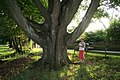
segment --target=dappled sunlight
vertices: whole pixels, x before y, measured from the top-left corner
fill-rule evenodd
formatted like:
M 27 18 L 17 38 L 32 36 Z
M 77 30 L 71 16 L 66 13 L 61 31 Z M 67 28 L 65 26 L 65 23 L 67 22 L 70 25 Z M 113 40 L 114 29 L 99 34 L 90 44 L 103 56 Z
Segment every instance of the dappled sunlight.
M 31 59 L 39 60 L 41 57 L 42 56 L 35 56 L 31 57 Z
M 11 55 L 14 55 L 12 54 L 16 51 L 12 49 L 7 46 L 0 46 L 0 59 L 5 61 L 13 59 L 12 57 L 11 59 Z
M 112 78 L 114 80 L 119 80 L 120 78 L 120 69 L 119 71 L 120 63 L 120 56 L 116 55 L 107 55 L 107 56 L 105 59 L 104 54 L 90 53 L 85 54 L 85 59 L 84 63 L 80 63 L 78 56 L 78 51 L 70 50 L 68 50 L 68 54 L 71 61 L 76 63 L 79 62 L 78 64 L 73 64 L 67 65 L 63 67 L 62 68 L 55 71 L 53 70 L 50 71 L 45 69 L 40 68 L 39 65 L 37 68 L 36 66 L 32 67 L 33 65 L 31 64 L 41 58 L 42 49 L 32 49 L 34 50 L 30 52 L 32 53 L 20 54 L 18 54 L 13 57 L 6 58 L 4 59 L 11 60 L 7 63 L 3 64 L 0 67 L 4 73 L 2 73 L 2 78 L 4 78 L 3 74 L 4 76 L 5 74 L 5 78 L 10 78 L 10 80 L 99 80 L 97 79 L 110 80 Z M 5 50 L 8 52 L 13 52 L 8 50 Z M 4 48 L 0 48 L 3 49 L 4 51 Z M 19 66 L 18 64 L 19 62 Z M 9 71 L 6 71 L 7 70 Z
M 41 48 L 34 48 L 33 47 L 32 52 L 42 52 L 44 50 Z
M 0 55 L 8 55 L 14 53 L 14 52 L 15 51 L 7 46 L 0 46 Z
M 92 78 L 89 72 L 88 70 L 87 72 L 87 67 L 83 64 L 81 64 L 80 67 L 77 72 L 77 76 L 75 76 L 74 80 L 91 80 Z
M 120 78 L 119 75 L 120 77 L 119 71 L 120 73 L 119 68 L 120 65 L 118 64 L 116 64 L 120 62 L 120 58 L 116 59 L 112 58 L 113 57 L 107 58 L 101 57 L 97 56 L 99 57 L 90 56 L 86 56 L 86 59 L 84 63 L 81 63 L 76 65 L 72 64 L 64 67 L 63 68 L 56 71 L 53 70 L 53 71 L 42 70 L 38 67 L 33 69 L 29 68 L 22 73 L 17 76 L 11 80 L 17 79 L 18 80 L 31 80 L 30 76 L 31 77 L 34 79 L 38 79 L 42 80 L 40 79 L 49 80 L 91 80 L 96 79 L 94 80 L 101 79 L 110 79 L 112 77 L 114 79 L 118 79 Z M 113 64 L 112 66 L 110 65 Z

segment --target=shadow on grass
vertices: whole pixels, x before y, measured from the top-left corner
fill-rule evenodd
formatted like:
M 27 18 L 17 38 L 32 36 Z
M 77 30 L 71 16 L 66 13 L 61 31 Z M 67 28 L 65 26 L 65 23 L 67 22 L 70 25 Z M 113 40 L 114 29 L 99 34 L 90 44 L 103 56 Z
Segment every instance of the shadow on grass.
M 7 47 L 6 46 L 4 47 L 1 46 L 0 49 L 0 59 L 7 58 L 5 57 L 10 57 L 12 54 L 13 56 L 14 50 Z
M 86 68 L 86 64 L 80 64 L 82 63 L 74 65 L 72 64 L 68 66 L 65 66 L 59 70 L 55 71 L 49 71 L 45 69 L 43 69 L 39 67 L 32 67 L 32 66 L 26 69 L 26 70 L 19 74 L 11 78 L 10 80 L 91 80 L 92 78 Z
M 75 65 L 71 65 L 69 66 L 65 66 L 59 70 L 54 71 L 54 70 L 49 71 L 49 70 L 38 67 L 35 67 L 31 66 L 25 70 L 21 73 L 11 78 L 10 80 L 73 80 L 75 75 L 75 73 L 74 72 L 78 70 L 74 67 L 77 67 Z
M 9 52 L 14 50 L 12 49 L 7 46 L 0 46 L 0 54 L 3 53 L 5 53 L 9 51 Z
M 7 49 L 9 47 L 7 46 L 3 46 L 5 45 L 1 46 L 0 45 L 0 50 L 3 49 Z
M 83 64 L 81 64 L 79 70 L 78 68 L 77 76 L 75 76 L 74 80 L 92 80 L 92 77 L 91 77 L 89 72 L 87 70 L 85 65 Z
M 13 51 L 13 49 L 2 49 L 1 51 L 0 49 L 0 53 L 4 53 L 9 51 Z
M 91 55 L 87 56 L 86 57 L 85 63 L 81 64 L 82 63 L 75 65 L 72 64 L 64 67 L 59 70 L 55 71 L 50 71 L 43 69 L 39 67 L 32 67 L 32 65 L 29 65 L 29 67 L 25 67 L 23 72 L 20 73 L 12 76 L 10 77 L 12 78 L 8 80 L 119 80 L 120 78 L 120 69 L 119 71 L 120 63 L 119 65 L 120 61 L 120 58 L 114 58 L 108 57 L 106 58 L 98 56 L 89 56 Z

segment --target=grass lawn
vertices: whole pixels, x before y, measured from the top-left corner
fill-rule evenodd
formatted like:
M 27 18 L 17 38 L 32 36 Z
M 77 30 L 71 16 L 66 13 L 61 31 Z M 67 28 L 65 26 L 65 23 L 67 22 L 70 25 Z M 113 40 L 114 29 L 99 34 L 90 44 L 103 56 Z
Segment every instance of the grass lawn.
M 3 57 L 8 56 L 13 53 L 14 53 L 14 50 L 8 48 L 8 46 L 0 46 L 0 58 Z
M 88 53 L 85 56 L 85 61 L 84 63 L 76 64 L 72 64 L 65 66 L 59 70 L 55 71 L 53 71 L 41 70 L 41 69 L 36 67 L 32 68 L 30 68 L 31 64 L 38 59 L 39 52 L 43 52 L 40 50 L 38 50 L 38 51 L 34 49 L 32 52 L 34 54 L 38 54 L 36 55 L 32 55 L 32 56 L 29 54 L 23 58 L 20 58 L 6 63 L 1 65 L 0 69 L 3 69 L 5 68 L 5 70 L 8 69 L 6 77 L 5 78 L 1 78 L 0 80 L 2 79 L 11 80 L 119 80 L 120 78 L 120 56 L 116 55 L 107 55 L 106 59 L 104 56 L 104 54 Z M 74 62 L 80 61 L 78 59 L 78 53 L 76 50 L 75 54 L 73 50 L 68 50 L 69 58 Z M 17 68 L 11 69 L 11 67 L 15 67 Z M 0 47 L 0 51 L 3 51 L 1 49 Z M 7 54 L 7 49 L 5 53 Z M 17 64 L 19 61 L 19 65 Z M 0 76 L 1 77 L 3 77 L 3 75 Z M 11 73 L 12 74 L 7 74 L 9 73 Z M 1 52 L 0 53 L 1 55 Z M 15 65 L 16 64 L 18 65 Z M 0 70 L 1 71 L 3 70 Z

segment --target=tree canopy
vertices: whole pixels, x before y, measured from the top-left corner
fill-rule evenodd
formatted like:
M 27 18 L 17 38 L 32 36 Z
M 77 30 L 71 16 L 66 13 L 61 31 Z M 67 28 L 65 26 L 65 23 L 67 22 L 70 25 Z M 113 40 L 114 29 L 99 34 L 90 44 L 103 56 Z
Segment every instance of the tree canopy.
M 104 41 L 106 36 L 106 32 L 103 30 L 98 30 L 94 32 L 93 31 L 87 32 L 85 32 L 82 36 L 82 38 L 84 38 L 86 42 L 99 42 Z
M 120 19 L 116 20 L 112 20 L 110 24 L 110 26 L 107 30 L 107 39 L 110 41 L 120 41 Z

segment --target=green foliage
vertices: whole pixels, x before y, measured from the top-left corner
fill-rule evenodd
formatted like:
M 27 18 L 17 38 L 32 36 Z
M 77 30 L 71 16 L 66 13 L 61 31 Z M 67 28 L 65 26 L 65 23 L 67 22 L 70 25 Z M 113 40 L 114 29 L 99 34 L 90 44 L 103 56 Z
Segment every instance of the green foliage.
M 113 7 L 120 6 L 120 0 L 110 0 L 111 7 Z
M 101 4 L 104 5 L 109 8 L 113 8 L 117 9 L 118 6 L 120 6 L 120 0 L 100 0 L 104 3 Z
M 48 0 L 40 0 L 43 5 L 47 10 L 48 8 Z
M 104 10 L 104 9 L 98 8 L 93 17 L 94 18 L 100 19 L 102 17 L 109 17 L 108 13 Z
M 109 19 L 110 16 L 108 12 L 106 11 L 111 9 L 118 10 L 119 10 L 120 2 L 120 0 L 101 0 L 100 6 L 98 8 L 93 17 L 93 18 L 100 19 L 102 17 L 108 17 Z
M 92 31 L 84 33 L 82 36 L 86 42 L 95 42 L 104 41 L 105 40 L 105 36 L 106 34 L 104 30 L 98 30 L 94 32 L 92 32 Z
M 32 0 L 27 1 L 29 0 L 17 0 L 18 3 L 20 8 L 21 8 L 22 11 L 25 17 L 30 18 L 30 19 L 39 23 L 43 23 L 44 22 L 44 18 L 41 16 L 40 12 L 37 7 L 33 4 Z M 42 0 L 42 3 L 46 4 L 44 6 L 48 7 L 47 6 L 46 0 Z M 45 1 L 45 2 L 44 3 L 44 1 Z
M 9 28 L 7 23 L 12 21 L 10 19 L 8 22 L 8 11 L 5 5 L 4 0 L 1 0 L 0 5 L 0 39 L 1 39 L 0 43 L 4 44 L 5 42 L 6 44 L 6 40 L 7 42 L 9 38 L 7 37 L 10 36 L 11 33 L 9 32 L 11 32 Z M 8 28 L 7 29 L 7 27 L 8 27 Z
M 9 13 L 8 9 L 6 7 L 4 0 L 2 0 L 0 3 L 1 4 L 0 7 L 0 12 L 1 10 L 0 15 L 0 43 L 3 44 L 7 44 L 8 42 L 8 45 L 11 41 L 13 47 L 14 46 L 15 48 L 15 45 L 13 45 L 13 38 L 15 38 L 17 43 L 18 43 L 18 45 L 19 47 L 22 42 L 22 46 L 29 46 L 27 45 L 28 41 L 28 38 L 24 33 L 22 30 L 15 22 L 12 18 L 10 14 Z M 20 38 L 20 42 L 19 40 Z
M 111 41 L 120 41 L 120 19 L 118 20 L 112 20 L 110 24 L 110 26 L 107 30 L 107 39 Z
M 20 27 L 19 28 L 13 19 L 12 20 L 10 13 L 9 15 L 8 9 L 7 9 L 5 4 L 4 1 L 5 0 L 2 0 L 0 3 L 1 4 L 0 7 L 0 12 L 1 10 L 0 15 L 0 20 L 1 18 L 0 23 L 0 37 L 4 43 L 5 42 L 6 42 L 10 40 L 10 38 L 15 37 L 23 36 L 24 34 Z

